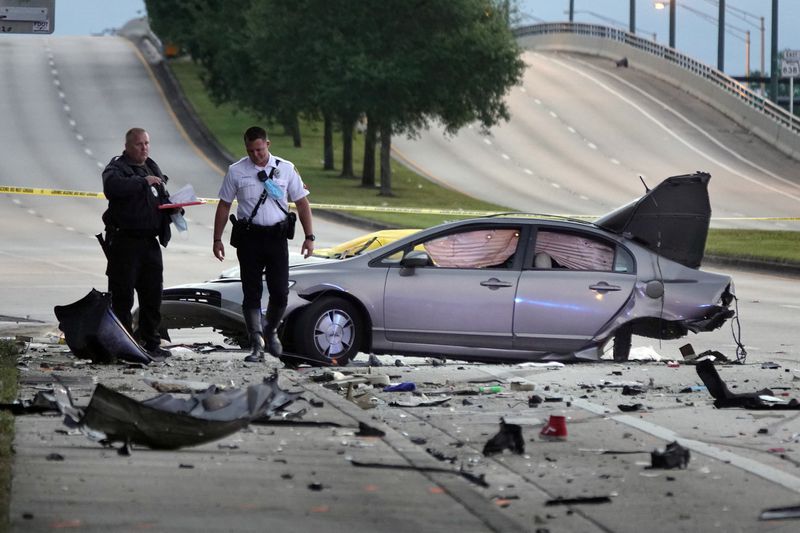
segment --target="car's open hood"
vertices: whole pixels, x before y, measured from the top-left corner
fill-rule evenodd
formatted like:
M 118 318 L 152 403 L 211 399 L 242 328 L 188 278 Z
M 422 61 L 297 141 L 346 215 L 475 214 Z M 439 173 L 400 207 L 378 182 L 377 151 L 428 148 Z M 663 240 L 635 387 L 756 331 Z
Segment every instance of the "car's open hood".
M 708 173 L 699 172 L 694 174 L 670 177 L 638 199 L 613 211 L 597 220 L 595 224 L 609 231 L 624 235 L 637 241 L 662 256 L 692 268 L 699 268 L 703 257 L 711 213 L 707 187 L 710 177 Z

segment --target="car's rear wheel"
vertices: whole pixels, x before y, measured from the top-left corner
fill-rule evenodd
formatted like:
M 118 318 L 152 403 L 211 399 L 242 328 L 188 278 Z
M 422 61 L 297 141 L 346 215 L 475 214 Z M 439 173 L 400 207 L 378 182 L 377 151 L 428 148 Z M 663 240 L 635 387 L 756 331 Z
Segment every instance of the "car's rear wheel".
M 617 362 L 623 362 L 627 361 L 630 353 L 632 338 L 632 332 L 630 326 L 623 326 L 615 332 L 613 340 L 613 360 Z
M 358 352 L 361 344 L 364 327 L 362 318 L 356 306 L 347 300 L 336 297 L 324 297 L 313 302 L 304 309 L 297 324 L 296 337 L 297 345 L 302 353 L 309 356 L 334 365 L 346 365 L 353 359 Z

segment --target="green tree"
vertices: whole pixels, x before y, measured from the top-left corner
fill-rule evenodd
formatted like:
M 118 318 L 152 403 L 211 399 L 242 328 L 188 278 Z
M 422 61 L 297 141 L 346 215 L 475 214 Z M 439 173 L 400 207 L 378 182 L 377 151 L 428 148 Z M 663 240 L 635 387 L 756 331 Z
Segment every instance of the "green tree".
M 299 113 L 318 120 L 337 121 L 342 131 L 342 176 L 353 176 L 352 149 L 354 125 L 361 115 L 368 118 L 362 185 L 374 186 L 374 168 L 369 166 L 377 138 L 380 143 L 380 194 L 392 195 L 390 157 L 392 134 L 414 135 L 432 120 L 439 120 L 451 134 L 468 123 L 478 122 L 485 129 L 509 117 L 503 96 L 521 77 L 524 66 L 506 21 L 505 0 L 384 0 L 380 2 L 341 0 L 296 0 L 284 3 L 278 0 L 146 0 L 154 30 L 184 46 L 207 71 L 204 82 L 217 102 L 230 101 L 291 128 Z M 332 166 L 332 135 L 326 134 L 324 161 Z

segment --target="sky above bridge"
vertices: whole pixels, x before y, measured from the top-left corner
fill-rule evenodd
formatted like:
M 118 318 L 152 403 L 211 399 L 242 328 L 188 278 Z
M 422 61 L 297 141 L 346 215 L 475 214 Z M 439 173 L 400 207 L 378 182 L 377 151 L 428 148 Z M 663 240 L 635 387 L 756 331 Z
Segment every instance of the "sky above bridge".
M 772 0 L 725 0 L 728 10 L 726 15 L 725 72 L 735 76 L 745 74 L 745 31 L 750 30 L 750 70 L 760 70 L 761 52 L 759 17 L 765 18 L 765 67 L 769 72 L 771 43 L 771 12 Z M 145 13 L 144 0 L 56 0 L 55 35 L 85 35 L 106 33 Z M 717 0 L 677 0 L 676 21 L 676 49 L 711 66 L 717 67 Z M 628 30 L 630 0 L 574 0 L 575 21 L 613 26 Z M 635 0 L 637 34 L 667 45 L 669 38 L 669 9 L 655 10 L 654 0 Z M 568 21 L 569 0 L 517 0 L 520 23 Z M 796 30 L 800 19 L 800 0 L 779 0 L 779 49 L 800 49 L 800 33 Z

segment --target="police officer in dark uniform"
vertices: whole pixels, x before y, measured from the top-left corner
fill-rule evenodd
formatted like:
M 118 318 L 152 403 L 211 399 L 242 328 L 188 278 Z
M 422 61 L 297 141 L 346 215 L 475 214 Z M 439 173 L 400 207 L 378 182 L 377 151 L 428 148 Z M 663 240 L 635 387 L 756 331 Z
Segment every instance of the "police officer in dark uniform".
M 279 159 L 269 153 L 270 142 L 264 129 L 259 127 L 251 127 L 244 134 L 245 147 L 248 155 L 229 167 L 219 193 L 219 203 L 215 214 L 213 253 L 220 261 L 224 260 L 225 254 L 222 236 L 234 198 L 238 201 L 237 224 L 245 223 L 246 229 L 236 232 L 240 240 L 236 245 L 243 291 L 243 313 L 252 348 L 252 353 L 244 359 L 248 362 L 263 362 L 265 345 L 271 355 L 278 357 L 282 354 L 282 347 L 276 333 L 287 305 L 288 295 L 288 247 L 286 229 L 289 201 L 294 202 L 304 231 L 301 253 L 306 257 L 312 255 L 315 237 L 313 233 L 311 207 L 306 197 L 308 193 L 297 170 L 291 162 Z M 262 329 L 261 301 L 263 290 L 262 277 L 266 278 L 269 298 L 265 316 L 266 323 Z
M 110 203 L 102 218 L 105 224 L 108 286 L 113 311 L 127 330 L 132 333 L 132 309 L 135 289 L 139 300 L 139 316 L 138 333 L 145 351 L 154 359 L 162 359 L 171 352 L 160 348 L 159 326 L 161 319 L 160 307 L 163 282 L 163 265 L 160 245 L 166 247 L 171 237 L 170 227 L 172 210 L 160 210 L 159 205 L 170 202 L 165 185 L 168 179 L 149 155 L 149 134 L 143 128 L 132 128 L 126 133 L 124 152 L 109 162 L 102 174 L 104 194 Z

